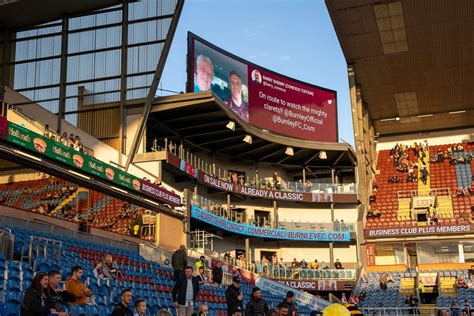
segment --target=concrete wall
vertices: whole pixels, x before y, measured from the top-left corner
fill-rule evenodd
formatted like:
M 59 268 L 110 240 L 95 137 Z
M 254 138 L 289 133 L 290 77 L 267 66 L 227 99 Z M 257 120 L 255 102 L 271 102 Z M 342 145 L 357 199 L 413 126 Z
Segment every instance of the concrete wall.
M 186 244 L 186 235 L 184 232 L 184 224 L 182 220 L 174 218 L 159 212 L 157 222 L 158 232 L 158 236 L 157 245 L 167 250 L 172 251 L 178 249 L 181 244 Z
M 407 145 L 411 145 L 415 142 L 424 142 L 426 139 L 430 145 L 437 145 L 459 143 L 470 140 L 472 143 L 474 140 L 474 128 L 469 129 L 461 129 L 449 131 L 435 132 L 430 132 L 407 135 L 398 136 L 394 137 L 387 137 L 379 138 L 376 148 L 378 150 L 385 150 L 390 149 L 394 147 L 396 143 L 401 143 Z

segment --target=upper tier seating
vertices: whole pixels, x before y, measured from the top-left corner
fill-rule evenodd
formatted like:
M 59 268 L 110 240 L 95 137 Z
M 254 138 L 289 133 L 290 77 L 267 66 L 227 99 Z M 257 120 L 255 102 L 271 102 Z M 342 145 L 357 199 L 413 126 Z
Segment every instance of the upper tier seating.
M 66 220 L 75 221 L 80 220 L 76 211 L 76 206 L 78 202 L 78 192 L 85 189 L 79 187 L 75 184 L 53 177 L 35 180 L 21 181 L 0 185 L 0 204 L 43 214 Z M 93 190 L 89 190 L 89 195 L 88 208 L 87 212 L 91 221 L 90 225 L 99 228 L 107 229 L 118 233 L 129 234 L 129 226 L 134 220 L 134 216 L 139 208 L 137 205 L 127 204 L 127 216 L 123 216 L 123 207 L 125 202 Z
M 435 192 L 440 189 L 449 190 L 450 195 L 443 202 L 447 210 L 438 210 L 439 218 L 439 224 L 452 224 L 472 220 L 471 210 L 474 205 L 474 195 L 466 195 L 458 194 L 458 188 L 474 188 L 472 176 L 474 172 L 474 159 L 469 163 L 453 164 L 447 159 L 441 162 L 435 161 L 428 162 L 429 158 L 436 160 L 438 152 L 446 152 L 453 144 L 447 145 L 429 146 L 429 157 L 426 161 L 430 175 L 426 185 L 420 183 L 420 179 L 411 182 L 407 181 L 407 172 L 399 172 L 394 163 L 394 158 L 390 157 L 390 150 L 382 150 L 378 152 L 377 167 L 379 173 L 375 177 L 374 183 L 377 187 L 371 192 L 375 201 L 371 202 L 370 212 L 380 212 L 380 216 L 368 216 L 365 228 L 378 228 L 398 226 L 412 226 L 420 224 L 414 219 L 409 217 L 409 198 L 399 198 L 398 194 L 403 190 L 406 195 L 410 191 L 414 191 L 418 194 L 423 195 L 430 191 Z M 474 155 L 474 143 L 463 144 L 463 152 L 454 152 L 453 156 L 456 160 L 460 156 Z M 407 148 L 408 161 L 420 164 L 412 148 Z M 399 177 L 402 182 L 389 183 L 389 179 L 394 176 Z

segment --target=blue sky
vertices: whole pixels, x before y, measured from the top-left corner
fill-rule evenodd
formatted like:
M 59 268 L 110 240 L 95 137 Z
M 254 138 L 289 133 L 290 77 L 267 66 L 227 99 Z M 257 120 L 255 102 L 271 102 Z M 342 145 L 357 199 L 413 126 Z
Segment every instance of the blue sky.
M 338 107 L 339 137 L 353 145 L 353 135 L 348 88 L 347 66 L 324 1 L 319 0 L 186 0 L 159 88 L 177 91 L 185 91 L 186 72 L 187 32 L 190 31 L 229 52 L 274 71 L 293 78 L 337 91 Z

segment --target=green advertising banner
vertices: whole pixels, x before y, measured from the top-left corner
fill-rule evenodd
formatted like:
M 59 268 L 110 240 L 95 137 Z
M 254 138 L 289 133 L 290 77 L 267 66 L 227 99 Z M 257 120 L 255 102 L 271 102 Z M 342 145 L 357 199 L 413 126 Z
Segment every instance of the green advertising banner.
M 101 161 L 77 151 L 72 148 L 63 145 L 53 140 L 8 121 L 8 132 L 6 136 L 6 140 L 29 150 L 37 152 L 55 160 L 66 164 L 70 166 L 88 173 L 113 182 L 129 189 L 139 191 L 141 190 L 141 179 L 133 176 L 115 167 L 109 165 Z

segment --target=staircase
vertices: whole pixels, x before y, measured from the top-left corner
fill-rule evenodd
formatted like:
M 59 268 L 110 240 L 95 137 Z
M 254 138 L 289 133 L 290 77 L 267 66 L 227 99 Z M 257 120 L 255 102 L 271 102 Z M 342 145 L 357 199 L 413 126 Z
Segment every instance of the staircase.
M 418 194 L 421 196 L 430 195 L 431 187 L 430 182 L 431 176 L 429 176 L 428 175 L 426 184 L 424 184 L 421 180 L 421 170 L 423 165 L 420 157 L 418 160 Z M 428 172 L 429 173 L 430 173 L 430 169 L 429 152 L 425 150 L 426 156 L 425 160 L 426 164 L 425 166 Z
M 397 216 L 397 220 L 406 220 L 410 219 L 411 213 L 411 202 L 412 198 L 399 198 L 398 201 L 399 206 L 398 209 Z
M 53 215 L 55 214 L 64 207 L 68 205 L 71 202 L 76 199 L 79 193 L 80 192 L 87 191 L 86 189 L 82 188 L 78 188 L 75 192 L 60 202 L 51 213 L 51 215 Z
M 453 206 L 451 196 L 437 196 L 437 210 L 439 217 L 444 218 L 452 218 L 453 216 Z

